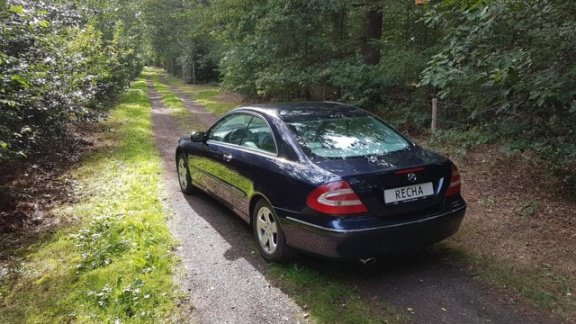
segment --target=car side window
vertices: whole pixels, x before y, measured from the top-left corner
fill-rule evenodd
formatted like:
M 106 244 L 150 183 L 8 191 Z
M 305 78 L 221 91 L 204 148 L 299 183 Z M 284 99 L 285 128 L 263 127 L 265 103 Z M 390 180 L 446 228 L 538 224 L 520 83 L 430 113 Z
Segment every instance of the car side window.
M 250 122 L 246 130 L 242 140 L 241 145 L 247 147 L 257 150 L 273 154 L 277 154 L 277 149 L 273 134 L 270 128 L 266 122 L 262 119 L 258 117 L 254 117 Z
M 249 125 L 250 121 L 253 117 L 249 115 L 243 114 L 235 114 L 227 117 L 218 122 L 217 124 L 212 127 L 208 135 L 208 140 L 216 141 L 239 145 L 242 141 L 247 126 Z

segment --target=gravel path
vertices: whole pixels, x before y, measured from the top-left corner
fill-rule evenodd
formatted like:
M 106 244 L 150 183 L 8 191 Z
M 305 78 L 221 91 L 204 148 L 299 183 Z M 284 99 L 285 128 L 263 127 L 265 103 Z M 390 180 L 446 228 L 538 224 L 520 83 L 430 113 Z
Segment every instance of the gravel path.
M 268 282 L 264 275 L 268 266 L 258 255 L 248 226 L 230 211 L 206 195 L 202 194 L 188 197 L 181 194 L 176 175 L 173 149 L 180 134 L 177 125 L 149 83 L 149 95 L 152 102 L 154 129 L 156 140 L 165 164 L 169 199 L 174 215 L 170 222 L 173 233 L 181 242 L 177 254 L 182 258 L 184 269 L 182 287 L 189 292 L 195 321 L 202 323 L 259 323 L 306 322 L 304 312 L 288 297 Z M 524 301 L 480 282 L 469 276 L 444 254 L 425 252 L 417 255 L 380 260 L 377 266 L 367 267 L 332 262 L 321 259 L 302 256 L 299 263 L 353 287 L 364 297 L 391 305 L 412 323 L 562 323 L 550 314 L 543 314 L 525 305 Z M 210 125 L 216 118 L 179 89 L 172 86 L 172 91 L 183 99 L 186 108 L 197 117 L 196 121 L 205 126 Z
M 175 169 L 174 152 L 178 138 L 182 135 L 178 129 L 178 125 L 164 106 L 159 95 L 152 87 L 152 83 L 148 80 L 148 92 L 152 105 L 153 128 L 156 142 L 163 160 L 166 171 L 165 176 L 169 204 L 174 214 L 169 223 L 173 233 L 180 242 L 177 252 L 182 261 L 181 287 L 189 294 L 189 304 L 192 305 L 190 322 L 209 323 L 305 323 L 304 313 L 292 300 L 276 287 L 272 286 L 264 276 L 266 265 L 254 251 L 256 247 L 253 245 L 249 227 L 236 216 L 205 195 L 184 196 L 180 191 Z M 201 112 L 203 107 L 196 105 L 196 109 Z M 210 121 L 206 118 L 200 122 Z
M 193 114 L 194 118 L 201 124 L 206 128 L 210 126 L 219 119 L 218 117 L 209 112 L 202 106 L 194 102 L 190 96 L 179 88 L 169 83 L 166 78 L 160 76 L 160 81 L 165 84 L 169 85 L 170 89 L 173 93 L 181 98 L 186 109 Z

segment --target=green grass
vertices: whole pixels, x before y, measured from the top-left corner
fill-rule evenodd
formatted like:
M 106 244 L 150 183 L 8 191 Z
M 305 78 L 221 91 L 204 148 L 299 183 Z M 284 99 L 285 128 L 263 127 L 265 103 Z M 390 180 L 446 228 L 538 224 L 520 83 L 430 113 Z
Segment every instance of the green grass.
M 301 305 L 307 310 L 315 321 L 319 323 L 399 323 L 407 320 L 397 314 L 390 306 L 374 301 L 369 301 L 363 298 L 353 289 L 310 268 L 295 264 L 291 265 L 273 265 L 270 270 L 271 277 Z
M 205 106 L 208 110 L 217 115 L 223 115 L 239 105 L 239 103 L 232 103 L 220 102 L 215 98 L 222 93 L 219 87 L 204 87 L 194 86 L 192 94 L 195 98 L 197 103 Z
M 171 90 L 171 86 L 161 80 L 160 75 L 163 79 L 167 78 L 167 74 L 160 69 L 156 68 L 146 67 L 143 73 L 144 76 L 149 76 L 153 83 L 154 89 L 158 92 L 162 99 L 164 106 L 170 110 L 170 115 L 173 116 L 177 123 L 179 128 L 183 133 L 190 132 L 194 130 L 204 130 L 205 128 L 200 122 L 193 117 L 191 112 L 186 109 L 183 100 Z
M 3 284 L 0 293 L 0 323 L 99 322 L 150 322 L 168 320 L 175 311 L 175 299 L 178 293 L 172 279 L 172 272 L 176 261 L 171 252 L 174 242 L 165 221 L 167 213 L 161 201 L 163 194 L 161 161 L 152 139 L 150 105 L 146 95 L 146 86 L 144 80 L 137 80 L 122 98 L 119 105 L 104 124 L 107 131 L 100 135 L 99 142 L 108 144 L 83 160 L 80 166 L 66 175 L 77 179 L 79 202 L 59 208 L 56 213 L 76 220 L 75 224 L 61 229 L 20 253 L 24 259 L 15 276 Z
M 224 91 L 219 86 L 211 85 L 196 85 L 186 84 L 179 79 L 170 75 L 166 75 L 166 78 L 171 85 L 175 86 L 192 97 L 195 102 L 203 106 L 212 113 L 219 116 L 224 115 L 232 109 L 241 105 L 241 101 L 236 101 L 228 102 L 221 100 L 220 95 L 224 94 Z M 164 72 L 156 70 L 159 74 Z
M 181 116 L 186 115 L 186 110 L 183 102 L 181 98 L 180 98 L 171 91 L 170 86 L 160 81 L 159 75 L 163 72 L 157 69 L 151 68 L 146 68 L 143 73 L 143 76 L 149 76 L 153 83 L 154 89 L 159 93 L 166 108 L 170 109 L 172 114 L 177 117 Z

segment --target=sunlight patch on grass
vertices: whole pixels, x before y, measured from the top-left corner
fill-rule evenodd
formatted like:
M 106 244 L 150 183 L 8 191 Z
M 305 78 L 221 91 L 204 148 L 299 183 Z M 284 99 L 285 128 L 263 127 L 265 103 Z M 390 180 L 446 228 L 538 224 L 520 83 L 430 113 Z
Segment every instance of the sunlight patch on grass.
M 61 229 L 52 236 L 24 252 L 25 259 L 17 277 L 3 286 L 0 304 L 0 322 L 14 323 L 19 322 L 37 323 L 58 322 L 155 322 L 166 320 L 172 316 L 177 290 L 172 281 L 172 270 L 176 261 L 171 252 L 174 243 L 166 223 L 167 211 L 159 198 L 163 196 L 161 160 L 152 140 L 150 105 L 146 96 L 146 83 L 138 79 L 122 98 L 119 105 L 103 125 L 108 131 L 99 135 L 104 140 L 115 145 L 102 148 L 81 162 L 81 166 L 67 175 L 76 178 L 78 182 L 77 194 L 80 198 L 80 202 L 59 208 L 56 212 L 77 220 L 75 225 Z
M 166 74 L 166 80 L 172 85 L 179 88 L 179 89 L 192 97 L 196 103 L 206 107 L 207 110 L 216 115 L 221 116 L 227 113 L 232 109 L 241 105 L 241 101 L 234 101 L 228 102 L 221 99 L 220 96 L 225 93 L 219 86 L 211 85 L 196 85 L 186 84 L 176 77 Z M 166 73 L 162 71 L 155 71 L 158 73 Z
M 163 103 L 166 108 L 170 109 L 170 115 L 174 117 L 174 119 L 178 125 L 179 129 L 183 130 L 183 132 L 190 132 L 193 130 L 198 130 L 205 129 L 193 117 L 192 113 L 186 109 L 183 100 L 171 90 L 171 86 L 161 80 L 167 78 L 168 76 L 160 69 L 152 67 L 147 67 L 144 71 L 144 75 L 150 76 L 154 86 L 154 89 L 159 93 L 162 98 Z M 162 79 L 159 77 L 162 75 Z
M 183 102 L 181 98 L 180 98 L 172 92 L 169 85 L 164 83 L 160 81 L 160 73 L 157 69 L 145 68 L 145 75 L 149 75 L 153 83 L 154 89 L 159 93 L 161 97 L 165 107 L 171 110 L 172 114 L 177 115 L 185 114 L 186 110 Z
M 240 103 L 232 102 L 234 103 L 227 102 L 223 102 L 219 101 L 217 97 L 222 93 L 221 89 L 218 87 L 211 87 L 189 86 L 192 90 L 192 94 L 198 104 L 205 106 L 209 111 L 215 114 L 220 116 L 225 114 L 235 107 L 239 106 Z

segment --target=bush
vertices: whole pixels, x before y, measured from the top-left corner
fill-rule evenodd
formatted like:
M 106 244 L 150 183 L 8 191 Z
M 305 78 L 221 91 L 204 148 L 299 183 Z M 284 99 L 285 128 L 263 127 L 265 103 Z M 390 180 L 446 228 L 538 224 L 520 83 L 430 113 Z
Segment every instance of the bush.
M 0 12 L 0 109 L 0 162 L 7 162 L 17 157 L 25 157 L 31 153 L 52 149 L 54 143 L 67 136 L 66 127 L 70 121 L 81 120 L 89 113 L 88 108 L 100 108 L 102 104 L 124 89 L 139 72 L 142 66 L 132 44 L 124 42 L 126 35 L 120 22 L 116 23 L 116 28 L 111 40 L 106 40 L 94 23 L 88 23 L 88 14 L 56 1 L 37 1 L 15 0 L 9 2 L 8 8 Z
M 452 116 L 460 121 L 486 128 L 498 134 L 511 150 L 532 150 L 539 153 L 557 167 L 572 171 L 576 157 L 576 66 L 574 62 L 576 50 L 576 3 L 568 1 L 544 0 L 523 2 L 506 0 L 487 1 L 446 2 L 430 12 L 426 19 L 431 27 L 440 28 L 446 31 L 442 47 L 424 70 L 422 84 L 438 88 L 441 96 L 459 105 L 458 113 Z

